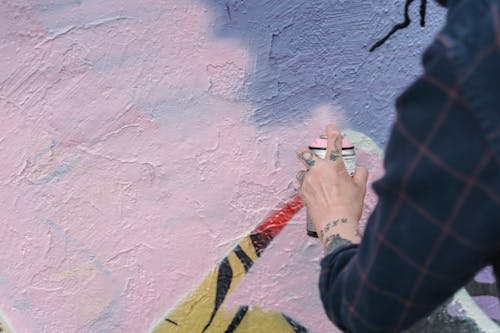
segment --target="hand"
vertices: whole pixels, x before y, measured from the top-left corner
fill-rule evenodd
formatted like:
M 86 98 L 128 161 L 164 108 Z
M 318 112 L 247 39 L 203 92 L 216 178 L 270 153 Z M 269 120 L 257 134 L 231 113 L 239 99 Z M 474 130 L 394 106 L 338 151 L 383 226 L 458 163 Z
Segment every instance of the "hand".
M 353 242 L 359 243 L 360 237 L 358 230 L 359 221 L 361 217 L 368 176 L 367 169 L 358 166 L 352 178 L 347 172 L 342 157 L 342 137 L 335 125 L 327 125 L 326 130 L 328 137 L 328 142 L 325 160 L 320 159 L 307 148 L 303 147 L 297 150 L 297 158 L 306 165 L 307 171 L 299 171 L 297 178 L 300 184 L 299 194 L 308 210 L 310 216 L 326 249 L 334 241 L 338 243 Z

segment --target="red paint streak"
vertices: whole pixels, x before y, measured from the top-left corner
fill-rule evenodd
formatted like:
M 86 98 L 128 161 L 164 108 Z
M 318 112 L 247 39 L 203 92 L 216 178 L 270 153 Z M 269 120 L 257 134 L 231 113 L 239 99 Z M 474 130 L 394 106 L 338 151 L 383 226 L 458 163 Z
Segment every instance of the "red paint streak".
M 260 224 L 256 228 L 251 234 L 261 234 L 266 236 L 272 239 L 281 232 L 286 225 L 293 217 L 298 211 L 303 208 L 303 204 L 299 196 L 295 196 L 292 201 L 287 203 L 279 209 L 275 210 Z

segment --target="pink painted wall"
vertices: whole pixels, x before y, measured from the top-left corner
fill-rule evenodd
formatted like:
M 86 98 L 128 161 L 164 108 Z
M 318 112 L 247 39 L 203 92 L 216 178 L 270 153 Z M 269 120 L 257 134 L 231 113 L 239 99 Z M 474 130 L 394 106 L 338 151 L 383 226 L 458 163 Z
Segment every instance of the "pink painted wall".
M 294 148 L 309 142 L 329 121 L 364 132 L 382 145 L 390 124 L 385 115 L 369 114 L 365 106 L 355 110 L 351 104 L 358 80 L 340 86 L 333 75 L 353 77 L 364 68 L 348 61 L 340 68 L 318 70 L 332 85 L 314 85 L 301 66 L 325 62 L 320 57 L 303 53 L 304 58 L 285 67 L 298 70 L 296 75 L 274 67 L 285 47 L 278 41 L 275 26 L 262 36 L 245 25 L 244 13 L 261 12 L 245 2 L 150 0 L 145 1 L 49 0 L 0 1 L 0 211 L 3 222 L 0 281 L 0 308 L 16 332 L 146 332 L 211 270 L 239 240 L 257 225 L 277 204 L 295 195 L 294 176 L 299 167 L 294 158 Z M 317 242 L 305 236 L 303 210 L 286 227 L 227 302 L 228 306 L 251 304 L 286 313 L 316 333 L 335 330 L 322 313 L 316 286 L 320 248 Z M 370 23 L 382 32 L 390 21 L 380 5 L 365 6 L 358 0 L 362 24 L 355 27 L 353 42 L 339 45 L 321 41 L 315 45 L 346 53 L 347 59 L 364 59 L 370 66 L 412 64 L 403 78 L 393 77 L 392 89 L 370 92 L 365 101 L 374 101 L 373 109 L 392 111 L 392 99 L 418 72 L 418 59 L 401 60 L 394 56 L 392 46 L 369 59 L 365 45 L 377 36 L 377 30 L 369 40 L 362 39 Z M 368 139 L 360 152 L 360 162 L 372 169 L 372 180 L 381 174 L 377 145 Z M 272 7 L 275 17 L 293 18 L 293 3 Z M 275 55 L 264 62 L 260 43 L 267 40 Z M 414 46 L 404 48 L 403 54 L 419 49 L 431 37 L 422 35 Z M 380 71 L 369 82 L 375 85 L 389 79 Z M 371 192 L 366 207 L 367 213 L 376 202 Z M 341 21 L 345 29 L 358 18 L 353 17 Z M 264 27 L 268 18 L 261 15 L 256 24 Z M 400 8 L 385 2 L 395 16 Z M 305 86 L 289 79 L 302 76 Z M 320 35 L 313 26 L 302 28 Z M 395 45 L 409 37 L 402 35 Z M 227 33 L 233 28 L 241 34 Z M 292 108 L 299 102 L 300 110 Z

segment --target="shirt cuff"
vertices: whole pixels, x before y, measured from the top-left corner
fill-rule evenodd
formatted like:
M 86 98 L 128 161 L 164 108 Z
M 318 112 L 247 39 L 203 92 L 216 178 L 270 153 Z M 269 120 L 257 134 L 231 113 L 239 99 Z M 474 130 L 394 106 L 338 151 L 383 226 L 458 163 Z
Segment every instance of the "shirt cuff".
M 321 267 L 330 266 L 331 266 L 332 262 L 336 259 L 336 257 L 342 253 L 347 252 L 354 252 L 351 254 L 353 254 L 358 251 L 356 250 L 359 248 L 359 244 L 345 244 L 347 245 L 342 245 L 338 247 L 334 250 L 328 254 L 324 256 L 324 257 L 321 261 Z

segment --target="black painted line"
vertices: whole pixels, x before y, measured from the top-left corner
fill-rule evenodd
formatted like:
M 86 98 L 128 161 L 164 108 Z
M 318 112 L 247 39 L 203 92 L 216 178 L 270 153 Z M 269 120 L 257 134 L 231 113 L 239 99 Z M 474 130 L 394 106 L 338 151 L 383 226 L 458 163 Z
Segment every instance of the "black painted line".
M 260 257 L 261 255 L 274 238 L 273 236 L 264 234 L 265 233 L 256 233 L 250 235 L 250 238 L 255 249 L 257 256 Z
M 297 322 L 291 318 L 282 313 L 283 314 L 281 314 L 284 318 L 290 325 L 294 330 L 295 333 L 308 333 L 308 331 L 305 327 L 301 325 Z
M 177 325 L 179 324 L 167 318 L 164 319 L 164 320 L 175 325 L 175 326 L 179 326 Z
M 248 311 L 249 307 L 247 306 L 241 306 L 236 314 L 228 327 L 224 333 L 233 333 L 240 324 L 244 317 Z
M 242 248 L 238 245 L 233 251 L 238 258 L 244 266 L 245 272 L 248 272 L 251 267 L 253 264 L 254 263 L 252 259 L 246 254 Z
M 216 294 L 215 305 L 209 321 L 206 325 L 202 332 L 205 332 L 211 324 L 217 312 L 224 300 L 230 288 L 233 276 L 233 272 L 229 261 L 227 257 L 219 264 L 217 281 Z

